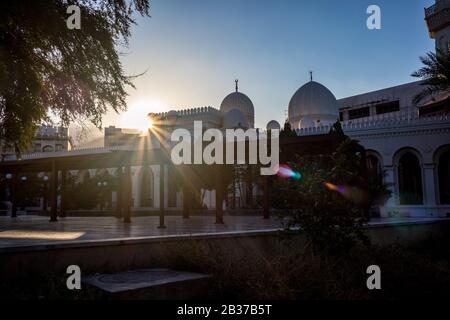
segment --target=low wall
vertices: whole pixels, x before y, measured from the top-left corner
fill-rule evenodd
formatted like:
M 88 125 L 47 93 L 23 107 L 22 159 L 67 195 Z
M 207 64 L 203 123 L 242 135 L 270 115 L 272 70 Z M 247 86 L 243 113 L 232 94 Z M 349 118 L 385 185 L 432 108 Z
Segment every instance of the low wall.
M 188 236 L 172 236 L 96 241 L 82 241 L 75 243 L 65 243 L 28 247 L 4 248 L 0 249 L 0 281 L 28 277 L 33 277 L 40 274 L 65 274 L 68 265 L 78 265 L 84 274 L 99 272 L 108 272 L 147 267 L 166 267 L 173 268 L 182 256 L 188 252 L 192 255 L 197 254 L 213 259 L 217 252 L 230 254 L 238 260 L 250 251 L 268 255 L 281 249 L 285 245 L 277 230 L 234 232 L 211 234 L 200 234 Z M 407 244 L 422 240 L 430 236 L 438 237 L 450 234 L 450 219 L 446 220 L 422 222 L 387 224 L 380 223 L 366 227 L 365 231 L 375 244 L 388 244 L 396 242 Z M 290 237 L 290 245 L 301 247 L 304 240 L 302 234 Z

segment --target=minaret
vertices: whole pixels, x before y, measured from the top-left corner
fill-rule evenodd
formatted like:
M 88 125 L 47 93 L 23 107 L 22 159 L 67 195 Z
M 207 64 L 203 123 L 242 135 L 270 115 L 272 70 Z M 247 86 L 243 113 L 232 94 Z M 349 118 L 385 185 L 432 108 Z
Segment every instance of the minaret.
M 450 52 L 450 0 L 436 0 L 434 5 L 428 8 L 425 8 L 425 19 L 429 32 L 430 38 L 435 39 L 435 44 L 436 50 L 439 49 L 445 52 Z

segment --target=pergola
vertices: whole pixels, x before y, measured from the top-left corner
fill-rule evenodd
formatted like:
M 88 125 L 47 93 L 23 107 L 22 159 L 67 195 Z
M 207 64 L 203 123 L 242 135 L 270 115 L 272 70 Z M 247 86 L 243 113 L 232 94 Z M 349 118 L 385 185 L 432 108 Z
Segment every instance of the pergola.
M 57 221 L 58 216 L 62 217 L 66 216 L 66 188 L 67 172 L 71 170 L 78 170 L 112 168 L 116 168 L 118 180 L 116 216 L 122 218 L 125 223 L 131 223 L 132 182 L 131 171 L 131 166 L 138 166 L 159 165 L 161 172 L 159 182 L 159 189 L 160 202 L 159 211 L 160 223 L 159 227 L 164 228 L 165 179 L 164 168 L 174 166 L 166 149 L 162 148 L 143 149 L 129 148 L 102 148 L 88 152 L 79 152 L 75 151 L 56 154 L 40 155 L 40 157 L 6 161 L 0 161 L 0 174 L 11 174 L 11 201 L 12 205 L 11 216 L 17 217 L 17 196 L 19 175 L 29 173 L 50 172 L 49 182 L 50 186 L 50 221 Z M 190 198 L 193 179 L 198 172 L 198 167 L 194 169 L 194 165 L 176 165 L 183 192 L 183 217 L 188 219 L 190 211 Z M 223 185 L 221 170 L 222 165 L 214 165 L 214 176 L 216 195 L 216 204 L 223 203 L 225 189 Z M 223 223 L 223 210 L 222 205 L 216 205 L 216 223 Z M 58 195 L 60 199 L 60 204 L 58 209 Z M 58 193 L 58 184 L 61 185 Z
M 116 215 L 122 218 L 125 223 L 131 223 L 132 180 L 131 173 L 131 166 L 137 166 L 158 165 L 163 173 L 165 167 L 174 166 L 171 160 L 169 152 L 164 148 L 110 148 L 106 147 L 87 152 L 73 151 L 54 154 L 50 153 L 34 158 L 30 157 L 20 160 L 0 161 L 0 174 L 11 174 L 11 200 L 12 204 L 11 217 L 17 217 L 17 209 L 18 178 L 20 174 L 36 172 L 50 172 L 50 221 L 57 221 L 58 215 L 62 217 L 66 216 L 66 184 L 67 172 L 71 170 L 78 170 L 112 168 L 116 168 L 118 179 Z M 280 162 L 287 162 L 298 154 L 325 154 L 333 152 L 340 141 L 331 135 L 314 135 L 316 136 L 292 137 L 287 137 L 280 139 Z M 181 179 L 181 185 L 183 193 L 182 214 L 184 218 L 188 218 L 191 210 L 191 199 L 193 182 L 201 175 L 207 175 L 203 168 L 195 165 L 178 165 L 177 170 Z M 217 224 L 223 223 L 223 209 L 222 204 L 226 194 L 225 177 L 225 165 L 213 165 L 215 197 L 216 206 L 215 211 Z M 274 176 L 262 176 L 263 198 L 263 218 L 269 218 L 270 194 L 270 187 Z M 165 174 L 160 174 L 159 185 L 159 204 L 159 227 L 164 229 L 165 201 Z M 58 213 L 58 186 L 60 182 L 60 204 Z

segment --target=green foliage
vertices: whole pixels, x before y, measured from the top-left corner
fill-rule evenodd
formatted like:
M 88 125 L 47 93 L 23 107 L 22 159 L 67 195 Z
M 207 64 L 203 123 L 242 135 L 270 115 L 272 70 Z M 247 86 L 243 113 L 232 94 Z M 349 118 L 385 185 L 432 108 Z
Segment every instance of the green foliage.
M 97 186 L 97 181 L 96 177 L 92 178 L 86 173 L 81 182 L 77 183 L 75 177 L 69 175 L 67 179 L 67 185 L 66 189 L 67 197 L 67 209 L 72 210 L 81 210 L 79 209 L 89 210 L 93 209 L 98 205 L 100 198 L 100 194 L 101 190 Z
M 149 0 L 118 0 L 114 1 L 98 0 L 74 0 L 69 3 L 78 6 L 81 10 L 81 29 L 68 29 L 66 25 L 68 1 L 52 0 L 35 1 L 31 0 L 13 1 L 5 0 L 0 3 L 0 139 L 8 146 L 14 146 L 16 153 L 25 148 L 33 136 L 37 125 L 45 121 L 51 121 L 50 115 L 54 115 L 61 120 L 61 125 L 67 125 L 73 121 L 81 121 L 88 120 L 97 126 L 101 126 L 102 115 L 110 108 L 118 112 L 126 109 L 126 86 L 132 86 L 131 78 L 125 75 L 118 55 L 118 46 L 127 45 L 131 26 L 135 23 L 131 16 L 135 11 L 144 16 L 148 15 Z
M 424 66 L 412 74 L 412 76 L 423 80 L 422 85 L 426 86 L 425 89 L 414 97 L 414 103 L 419 103 L 428 97 L 431 97 L 435 94 L 442 92 L 450 92 L 450 52 L 444 52 L 438 50 L 437 53 L 429 52 L 426 56 L 420 57 L 420 59 Z
M 280 138 L 288 137 L 292 137 L 296 136 L 295 130 L 292 129 L 290 123 L 287 121 L 286 121 L 283 128 L 280 132 Z
M 369 197 L 368 202 L 370 205 L 375 206 L 384 205 L 391 196 L 392 195 L 392 191 L 388 189 L 388 185 L 382 182 L 385 175 L 385 173 L 380 174 L 372 169 L 368 173 L 368 193 Z
M 275 179 L 275 187 L 274 202 L 278 204 L 280 208 L 290 209 L 291 214 L 287 226 L 300 226 L 301 231 L 311 243 L 315 251 L 331 254 L 338 254 L 347 250 L 359 242 L 368 243 L 361 230 L 361 226 L 366 220 L 364 213 L 367 197 L 364 178 L 361 171 L 363 167 L 362 147 L 354 140 L 344 136 L 343 140 L 333 154 L 326 155 L 297 157 L 296 161 L 289 163 L 290 167 L 301 174 L 301 180 L 285 179 Z M 339 189 L 330 190 L 330 183 L 332 187 Z

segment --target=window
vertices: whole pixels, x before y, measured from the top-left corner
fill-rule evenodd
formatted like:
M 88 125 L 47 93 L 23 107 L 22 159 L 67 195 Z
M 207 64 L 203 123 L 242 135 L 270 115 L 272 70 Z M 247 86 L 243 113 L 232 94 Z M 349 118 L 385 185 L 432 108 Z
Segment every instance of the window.
M 53 146 L 49 145 L 47 145 L 43 147 L 43 152 L 53 152 L 54 150 Z
M 396 112 L 400 110 L 400 105 L 399 100 L 395 100 L 397 101 L 393 101 L 377 104 L 376 107 L 376 114 L 383 114 L 387 113 Z
M 450 150 L 445 151 L 439 158 L 438 169 L 439 194 L 440 200 L 440 204 L 450 204 Z
M 399 159 L 398 170 L 399 192 L 399 199 L 401 205 L 412 205 L 423 204 L 422 179 L 421 166 L 419 161 L 417 157 L 411 152 L 407 152 Z
M 350 109 L 348 113 L 349 115 L 349 120 L 361 118 L 370 116 L 370 111 L 369 107 L 363 107 L 365 108 L 360 108 L 351 110 Z

